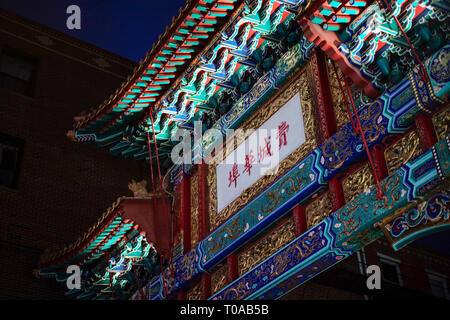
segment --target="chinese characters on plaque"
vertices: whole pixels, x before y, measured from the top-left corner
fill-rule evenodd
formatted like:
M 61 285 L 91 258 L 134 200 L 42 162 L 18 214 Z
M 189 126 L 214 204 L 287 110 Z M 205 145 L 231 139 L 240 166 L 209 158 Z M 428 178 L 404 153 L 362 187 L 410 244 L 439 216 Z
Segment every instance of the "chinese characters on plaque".
M 254 130 L 247 138 L 216 167 L 217 187 L 218 211 L 222 210 L 241 194 L 244 190 L 252 185 L 266 174 L 268 170 L 275 168 L 278 164 L 301 145 L 305 142 L 305 137 L 300 96 L 297 94 L 273 115 L 262 125 Z

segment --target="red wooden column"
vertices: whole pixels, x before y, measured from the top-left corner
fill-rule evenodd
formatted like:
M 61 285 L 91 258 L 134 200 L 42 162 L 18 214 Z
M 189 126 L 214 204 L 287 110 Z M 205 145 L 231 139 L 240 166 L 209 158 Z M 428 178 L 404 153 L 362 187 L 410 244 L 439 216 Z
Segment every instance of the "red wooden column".
M 206 199 L 207 201 L 207 188 L 206 186 L 207 166 L 205 163 L 201 163 L 198 168 L 198 172 L 199 178 L 198 176 L 199 186 L 198 192 L 199 198 L 199 240 L 201 240 L 208 235 L 209 227 L 209 221 L 207 204 Z
M 415 123 L 420 143 L 423 150 L 426 150 L 432 147 L 437 141 L 437 136 L 435 132 L 433 124 L 430 116 L 425 114 L 421 114 L 415 119 Z
M 316 50 L 310 61 L 310 84 L 313 98 L 316 104 L 318 121 L 315 122 L 319 125 L 320 131 L 319 129 L 320 136 L 316 137 L 319 144 L 321 143 L 336 133 L 337 127 L 329 79 L 328 71 L 326 65 L 326 55 L 320 50 Z M 345 200 L 341 181 L 337 178 L 333 178 L 328 183 L 329 191 L 329 195 L 333 211 L 337 210 L 345 204 Z
M 302 234 L 307 231 L 307 223 L 306 216 L 305 207 L 301 205 L 298 205 L 293 208 L 293 216 L 295 227 L 295 233 L 296 237 L 300 236 Z
M 383 145 L 376 145 L 371 150 L 372 155 L 374 163 L 375 170 L 377 175 L 380 180 L 383 179 L 388 176 L 388 171 L 384 154 L 385 148 Z
M 182 289 L 178 291 L 177 296 L 177 300 L 187 300 L 187 295 L 185 290 L 183 289 Z
M 310 60 L 308 77 L 309 79 L 312 96 L 316 113 L 316 124 L 318 125 L 319 137 L 316 137 L 319 145 L 335 133 L 337 129 L 332 98 L 326 62 L 326 56 L 321 50 L 316 49 Z
M 191 197 L 190 193 L 191 187 L 191 180 L 189 175 L 183 173 L 183 175 L 180 186 L 181 200 L 181 218 L 180 225 L 182 233 L 183 251 L 183 255 L 191 249 Z M 180 289 L 177 295 L 177 300 L 187 300 L 186 292 L 184 289 Z
M 227 256 L 227 282 L 228 284 L 232 282 L 238 278 L 239 277 L 238 266 L 238 258 L 237 254 L 233 253 Z
M 336 178 L 332 178 L 328 183 L 330 200 L 333 212 L 337 210 L 342 207 L 346 203 L 343 190 L 342 184 L 340 180 Z
M 207 189 L 206 185 L 207 177 L 207 165 L 203 162 L 198 166 L 199 184 L 198 188 L 199 202 L 199 240 L 203 239 L 208 235 L 209 227 L 209 221 L 207 203 Z M 201 278 L 202 294 L 202 299 L 204 300 L 208 299 L 211 295 L 211 278 L 210 274 L 204 273 Z
M 181 226 L 183 246 L 183 254 L 190 250 L 191 246 L 191 197 L 190 193 L 191 187 L 190 182 L 191 184 L 190 176 L 183 173 L 183 176 L 181 182 L 180 190 L 181 196 Z

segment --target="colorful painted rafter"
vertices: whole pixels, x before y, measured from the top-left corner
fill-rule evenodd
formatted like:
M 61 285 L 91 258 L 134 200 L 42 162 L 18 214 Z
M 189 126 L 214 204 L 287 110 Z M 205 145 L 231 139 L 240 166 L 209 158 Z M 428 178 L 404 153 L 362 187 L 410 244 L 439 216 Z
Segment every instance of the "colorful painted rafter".
M 55 277 L 57 281 L 65 281 L 71 275 L 65 271 L 69 265 L 76 265 L 80 267 L 82 274 L 82 288 L 68 291 L 66 295 L 80 299 L 109 299 L 115 294 L 117 298 L 121 292 L 123 298 L 133 293 L 142 284 L 149 280 L 147 278 L 161 271 L 159 257 L 162 257 L 167 249 L 168 240 L 165 236 L 169 231 L 167 222 L 162 214 L 156 214 L 161 208 L 155 207 L 155 203 L 161 205 L 162 199 L 154 201 L 152 197 L 140 198 L 133 198 L 121 197 L 108 209 L 91 229 L 76 241 L 61 250 L 45 254 L 41 257 L 36 276 L 42 277 Z M 147 275 L 147 277 L 137 279 L 137 270 Z
M 96 116 L 85 118 L 77 123 L 77 130 L 71 133 L 72 137 L 79 141 L 92 142 L 102 146 L 109 146 L 112 153 L 134 158 L 138 160 L 148 158 L 148 148 L 146 132 L 153 130 L 150 119 L 143 116 L 151 109 L 156 110 L 153 126 L 156 134 L 156 138 L 162 149 L 160 155 L 171 151 L 172 144 L 168 141 L 179 127 L 189 127 L 195 115 L 199 117 L 203 110 L 212 110 L 208 103 L 212 96 L 222 96 L 225 90 L 230 94 L 249 72 L 255 69 L 266 51 L 271 44 L 281 41 L 283 37 L 282 30 L 289 33 L 300 1 L 268 0 L 257 0 L 250 3 L 239 1 L 197 1 L 197 6 L 189 5 L 184 9 L 185 22 L 178 18 L 170 28 L 173 34 L 165 46 L 161 45 L 158 52 L 154 50 L 149 54 L 135 77 L 130 82 L 127 91 L 122 93 L 118 101 L 103 107 L 100 113 L 96 112 Z M 238 90 L 245 90 L 245 83 Z M 187 14 L 188 9 L 195 13 Z M 163 38 L 168 36 L 167 31 Z M 290 41 L 296 40 L 291 37 Z
M 393 0 L 366 1 L 360 0 L 341 1 L 337 0 L 317 1 L 310 11 L 312 15 L 302 17 L 302 24 L 309 40 L 324 48 L 333 60 L 338 61 L 342 59 L 348 60 L 349 65 L 341 62 L 340 66 L 347 73 L 351 72 L 350 64 L 359 70 L 359 76 L 371 82 L 374 89 L 366 87 L 366 93 L 371 96 L 386 89 L 386 85 L 398 83 L 406 72 L 419 62 L 415 59 L 414 52 L 418 53 L 419 57 L 426 57 L 450 41 L 448 33 L 449 28 L 448 19 L 450 12 L 449 6 L 440 1 L 417 0 L 413 1 Z M 319 25 L 325 32 L 321 32 L 314 28 L 311 24 Z M 408 38 L 407 40 L 395 19 L 397 19 Z M 390 5 L 391 11 L 387 8 L 386 3 Z M 413 48 L 409 47 L 408 40 L 412 44 Z

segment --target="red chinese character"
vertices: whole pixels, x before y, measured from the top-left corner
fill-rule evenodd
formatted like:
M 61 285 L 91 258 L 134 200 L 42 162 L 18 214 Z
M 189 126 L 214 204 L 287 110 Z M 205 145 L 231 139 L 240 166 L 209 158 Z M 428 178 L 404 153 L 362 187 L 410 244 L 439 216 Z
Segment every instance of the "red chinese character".
M 284 121 L 278 126 L 278 130 L 277 137 L 279 140 L 279 149 L 281 149 L 282 145 L 287 145 L 287 140 L 286 133 L 287 133 L 289 129 L 289 125 Z
M 251 171 L 252 165 L 255 161 L 255 157 L 253 155 L 253 150 L 250 150 L 250 151 L 249 155 L 246 155 L 245 158 L 245 168 L 243 172 L 249 171 L 248 172 L 249 176 L 251 175 Z
M 259 147 L 259 154 L 258 152 L 259 160 L 257 161 L 262 162 L 265 158 L 267 156 L 272 156 L 271 146 L 270 137 L 271 139 L 270 135 L 268 138 L 264 138 L 265 142 L 265 145 Z
M 235 184 L 235 189 L 237 186 L 237 179 L 240 175 L 238 171 L 238 167 L 236 163 L 233 165 L 233 169 L 229 172 L 229 186 L 228 186 L 229 188 L 234 181 Z

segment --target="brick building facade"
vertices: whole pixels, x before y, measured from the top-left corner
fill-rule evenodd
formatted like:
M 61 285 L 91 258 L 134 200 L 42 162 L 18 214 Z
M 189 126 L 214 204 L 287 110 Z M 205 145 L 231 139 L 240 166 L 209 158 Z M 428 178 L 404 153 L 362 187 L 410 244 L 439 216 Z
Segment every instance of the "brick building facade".
M 127 185 L 131 179 L 142 179 L 145 173 L 144 165 L 120 158 L 88 145 L 71 142 L 64 134 L 72 125 L 74 115 L 99 104 L 118 88 L 135 67 L 135 63 L 101 49 L 5 11 L 0 11 L 0 134 L 2 150 L 2 176 L 0 190 L 0 298 L 23 298 L 42 299 L 63 297 L 64 287 L 52 280 L 44 281 L 36 279 L 33 275 L 39 256 L 44 250 L 70 242 L 85 231 L 118 196 L 130 195 Z

